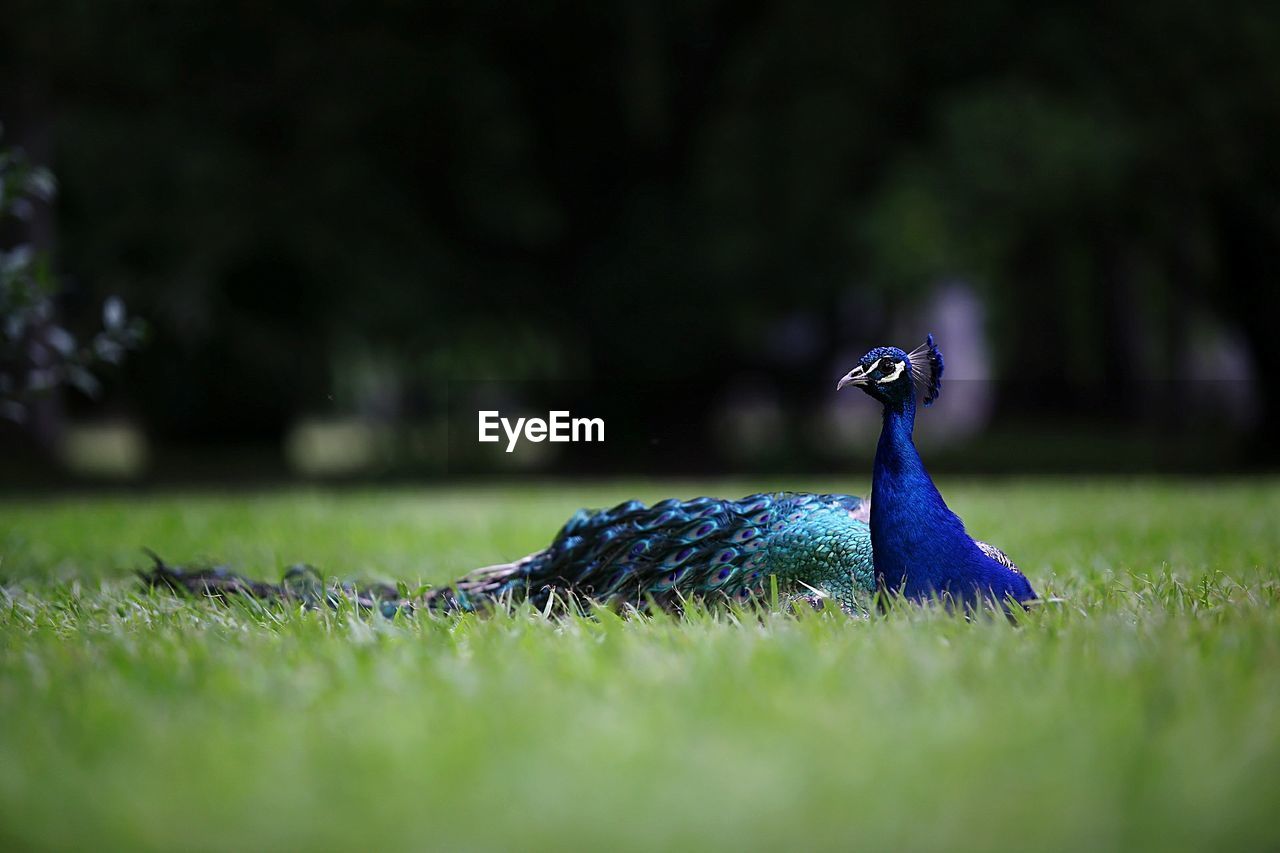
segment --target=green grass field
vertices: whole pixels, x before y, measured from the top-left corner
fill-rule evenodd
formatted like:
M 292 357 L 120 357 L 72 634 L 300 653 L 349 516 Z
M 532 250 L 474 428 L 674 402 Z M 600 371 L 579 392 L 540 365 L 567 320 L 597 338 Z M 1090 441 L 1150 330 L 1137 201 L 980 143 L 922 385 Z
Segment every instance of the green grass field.
M 70 498 L 0 505 L 0 848 L 287 849 L 707 848 L 1275 849 L 1280 834 L 1280 481 L 1039 481 L 978 483 L 944 480 L 939 485 L 974 534 L 1005 547 L 1041 592 L 1066 599 L 1029 615 L 1020 627 L 915 608 L 858 622 L 830 613 L 789 616 L 545 620 L 528 612 L 484 618 L 386 620 L 347 612 L 283 612 L 142 594 L 130 576 L 147 545 L 175 562 L 214 558 L 274 578 L 292 561 L 311 561 L 332 575 L 434 582 L 542 547 L 574 508 L 632 498 L 742 493 L 777 486 L 858 491 L 861 483 L 630 483 L 512 488 Z

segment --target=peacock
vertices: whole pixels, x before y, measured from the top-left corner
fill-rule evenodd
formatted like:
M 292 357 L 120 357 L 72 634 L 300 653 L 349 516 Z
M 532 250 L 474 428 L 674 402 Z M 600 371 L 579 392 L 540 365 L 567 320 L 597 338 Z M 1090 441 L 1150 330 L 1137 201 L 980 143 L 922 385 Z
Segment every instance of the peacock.
M 928 407 L 940 396 L 943 359 L 932 334 L 910 354 L 894 346 L 871 349 L 835 388 L 858 387 L 883 406 L 883 424 L 875 456 L 870 502 L 853 495 L 780 492 L 754 494 L 734 501 L 707 497 L 665 500 L 651 505 L 632 500 L 604 510 L 578 510 L 547 547 L 518 560 L 472 571 L 455 582 L 412 597 L 391 586 L 324 586 L 317 571 L 305 565 L 291 568 L 279 586 L 250 580 L 224 568 L 188 569 L 167 566 L 159 557 L 143 578 L 149 585 L 223 597 L 233 595 L 316 604 L 347 599 L 390 615 L 402 610 L 475 611 L 508 602 L 527 602 L 547 612 L 577 603 L 680 612 L 687 601 L 749 603 L 784 598 L 823 607 L 828 600 L 851 614 L 864 613 L 879 593 L 919 602 L 936 599 L 970 610 L 985 605 L 1009 608 L 1036 601 L 1036 593 L 1014 563 L 999 549 L 969 537 L 961 520 L 944 503 L 912 441 L 918 387 Z

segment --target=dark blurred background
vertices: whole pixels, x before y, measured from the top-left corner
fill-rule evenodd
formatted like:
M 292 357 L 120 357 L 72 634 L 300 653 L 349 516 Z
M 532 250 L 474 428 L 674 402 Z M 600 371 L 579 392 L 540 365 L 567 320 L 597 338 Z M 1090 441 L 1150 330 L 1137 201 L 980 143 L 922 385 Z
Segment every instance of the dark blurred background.
M 0 146 L 50 170 L 58 185 L 0 228 L 11 269 L 38 263 L 54 309 L 32 315 L 7 357 L 17 381 L 68 333 L 81 342 L 139 320 L 146 333 L 45 390 L 9 388 L 13 414 L 0 428 L 4 476 L 11 481 L 440 477 L 516 471 L 575 474 L 863 470 L 879 423 L 870 400 L 833 393 L 835 380 L 871 345 L 913 346 L 933 330 L 949 359 L 942 399 L 919 427 L 938 467 L 982 472 L 1124 470 L 1252 471 L 1276 466 L 1280 361 L 1273 328 L 1280 311 L 1280 5 L 1265 3 L 861 3 L 701 2 L 657 3 L 181 2 L 6 0 L 0 22 Z M 525 445 L 514 455 L 475 441 L 479 408 L 514 416 L 562 408 L 607 420 L 604 445 Z

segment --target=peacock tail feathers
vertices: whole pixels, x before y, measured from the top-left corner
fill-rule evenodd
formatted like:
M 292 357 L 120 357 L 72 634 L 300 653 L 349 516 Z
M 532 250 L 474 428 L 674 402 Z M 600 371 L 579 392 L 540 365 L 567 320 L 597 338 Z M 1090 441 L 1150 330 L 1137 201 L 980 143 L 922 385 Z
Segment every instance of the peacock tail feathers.
M 515 561 L 474 570 L 452 584 L 430 590 L 417 601 L 395 596 L 393 588 L 348 585 L 324 589 L 313 568 L 292 569 L 280 586 L 251 581 L 224 568 L 185 570 L 167 566 L 160 559 L 144 579 L 152 585 L 223 597 L 234 595 L 295 601 L 311 606 L 339 595 L 362 606 L 387 612 L 422 607 L 437 611 L 474 610 L 498 603 L 527 601 L 545 611 L 575 599 L 618 607 L 680 609 L 687 600 L 744 602 L 767 597 L 775 580 L 782 594 L 810 599 L 830 597 L 847 610 L 862 609 L 861 596 L 875 590 L 867 503 L 856 496 L 830 494 L 761 493 L 733 501 L 704 497 L 687 500 L 667 499 L 651 506 L 632 500 L 605 510 L 580 510 L 569 519 L 547 548 Z
M 570 519 L 547 548 L 511 565 L 474 571 L 456 585 L 459 591 L 494 599 L 528 600 L 541 609 L 552 597 L 572 595 L 606 603 L 673 608 L 686 599 L 744 600 L 765 595 L 773 575 L 787 587 L 801 580 L 851 604 L 854 588 L 873 590 L 866 503 L 853 496 L 770 493 L 729 500 L 702 497 L 689 500 L 666 500 L 650 506 L 632 500 L 605 510 L 581 510 Z

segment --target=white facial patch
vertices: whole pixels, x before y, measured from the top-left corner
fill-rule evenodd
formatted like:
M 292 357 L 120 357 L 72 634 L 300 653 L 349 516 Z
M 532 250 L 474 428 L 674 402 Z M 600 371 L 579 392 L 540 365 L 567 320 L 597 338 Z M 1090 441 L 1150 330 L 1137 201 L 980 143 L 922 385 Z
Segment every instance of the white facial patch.
M 886 384 L 894 381 L 900 377 L 905 369 L 905 362 L 901 361 L 896 361 L 892 372 L 879 379 L 875 380 L 877 384 Z

